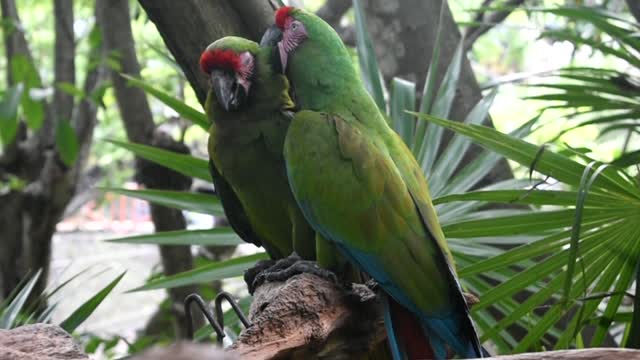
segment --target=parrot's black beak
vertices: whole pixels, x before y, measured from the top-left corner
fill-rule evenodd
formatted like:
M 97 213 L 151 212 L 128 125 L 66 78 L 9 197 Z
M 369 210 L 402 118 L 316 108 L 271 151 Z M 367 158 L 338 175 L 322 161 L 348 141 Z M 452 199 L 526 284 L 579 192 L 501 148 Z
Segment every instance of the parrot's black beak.
M 222 70 L 215 70 L 211 72 L 212 89 L 220 105 L 227 111 L 236 111 L 243 105 L 247 98 L 247 94 L 243 86 L 238 83 L 233 73 Z
M 270 61 L 273 71 L 277 73 L 284 73 L 286 61 L 286 59 L 284 63 L 282 60 L 279 44 L 283 37 L 283 34 L 279 27 L 275 25 L 271 25 L 265 32 L 260 42 L 261 47 L 271 47 L 271 61 Z
M 282 40 L 283 33 L 278 26 L 272 25 L 265 31 L 260 42 L 260 47 L 275 47 L 280 40 Z

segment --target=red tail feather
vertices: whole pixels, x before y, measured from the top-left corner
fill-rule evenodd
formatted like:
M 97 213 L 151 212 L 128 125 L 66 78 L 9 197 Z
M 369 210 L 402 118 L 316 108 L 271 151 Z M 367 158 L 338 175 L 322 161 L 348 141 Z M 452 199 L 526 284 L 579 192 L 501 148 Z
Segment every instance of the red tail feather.
M 431 359 L 435 358 L 432 348 L 423 328 L 413 314 L 389 297 L 389 303 L 392 320 L 398 341 L 400 342 L 407 355 L 409 360 L 427 359 Z

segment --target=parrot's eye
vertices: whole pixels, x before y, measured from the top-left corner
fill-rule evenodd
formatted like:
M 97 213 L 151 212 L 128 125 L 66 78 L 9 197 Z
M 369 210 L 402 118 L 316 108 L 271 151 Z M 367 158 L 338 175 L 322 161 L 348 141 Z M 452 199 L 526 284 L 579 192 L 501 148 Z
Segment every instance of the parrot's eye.
M 297 22 L 293 22 L 291 26 L 292 31 L 293 30 L 297 30 L 298 28 L 298 24 Z

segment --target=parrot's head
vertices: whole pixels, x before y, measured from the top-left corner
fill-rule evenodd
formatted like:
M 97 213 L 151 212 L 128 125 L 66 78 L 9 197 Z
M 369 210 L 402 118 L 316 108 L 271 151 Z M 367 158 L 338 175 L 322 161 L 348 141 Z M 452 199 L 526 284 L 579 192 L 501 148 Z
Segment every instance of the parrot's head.
M 251 87 L 254 74 L 255 58 L 255 54 L 258 50 L 258 44 L 252 41 L 237 37 L 225 37 L 209 45 L 202 54 L 200 58 L 200 65 L 201 69 L 209 78 L 211 82 L 211 90 L 215 95 L 219 104 L 227 111 L 235 111 L 241 108 L 247 101 Z
M 331 96 L 317 96 L 321 92 L 335 95 L 347 88 L 349 84 L 359 82 L 359 76 L 355 70 L 350 54 L 339 36 L 331 26 L 315 14 L 295 7 L 281 7 L 275 13 L 275 24 L 282 33 L 281 38 L 277 43 L 277 51 L 283 72 L 287 77 L 295 91 L 297 104 L 303 107 L 319 109 L 326 105 L 322 102 L 331 100 Z
M 291 6 L 286 6 L 278 9 L 275 13 L 275 25 L 282 33 L 281 39 L 277 44 L 282 70 L 284 73 L 286 70 L 289 55 L 292 53 L 309 38 L 309 33 L 305 24 L 309 20 L 306 12 Z

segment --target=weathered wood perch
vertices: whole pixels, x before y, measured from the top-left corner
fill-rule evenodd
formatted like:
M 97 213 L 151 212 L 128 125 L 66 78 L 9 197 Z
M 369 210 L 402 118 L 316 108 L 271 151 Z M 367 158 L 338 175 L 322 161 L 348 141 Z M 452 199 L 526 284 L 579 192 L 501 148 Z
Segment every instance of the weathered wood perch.
M 256 290 L 250 310 L 249 317 L 254 325 L 242 332 L 236 342 L 227 351 L 241 359 L 354 359 L 385 346 L 386 338 L 382 317 L 381 306 L 373 291 L 362 285 L 355 285 L 351 292 L 331 282 L 310 274 L 295 275 L 285 282 L 265 283 Z M 591 349 L 557 351 L 492 357 L 489 359 L 512 360 L 530 360 L 537 359 L 560 360 L 587 359 L 591 360 L 604 359 L 640 359 L 640 350 L 608 348 L 595 348 Z
M 256 290 L 250 310 L 249 317 L 254 325 L 242 332 L 230 351 L 243 359 L 312 359 L 316 358 L 339 359 L 350 359 L 365 353 L 378 346 L 383 346 L 386 336 L 382 319 L 381 307 L 372 291 L 363 285 L 356 285 L 349 291 L 329 281 L 310 274 L 295 275 L 283 283 L 265 283 Z

